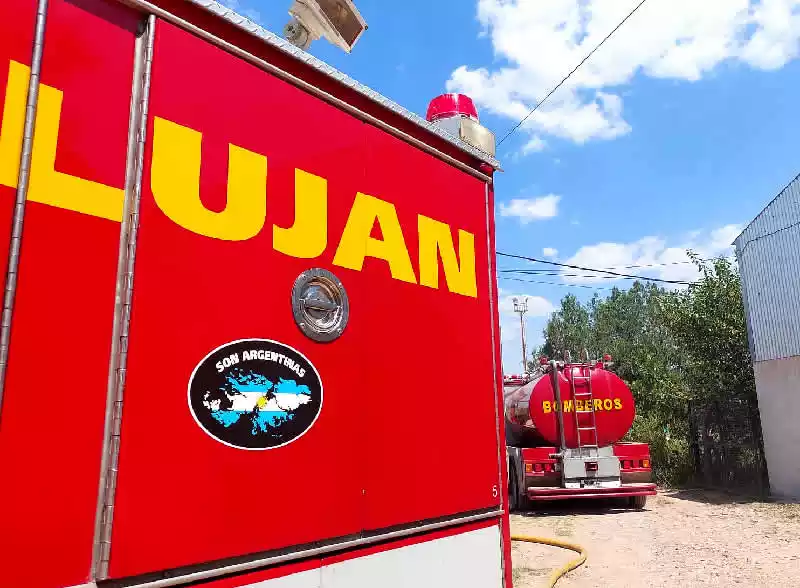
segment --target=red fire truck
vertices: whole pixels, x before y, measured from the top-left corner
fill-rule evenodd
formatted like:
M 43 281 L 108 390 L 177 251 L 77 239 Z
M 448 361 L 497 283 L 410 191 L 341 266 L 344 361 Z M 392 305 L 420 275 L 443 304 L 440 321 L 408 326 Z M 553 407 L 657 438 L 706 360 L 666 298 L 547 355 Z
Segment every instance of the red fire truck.
M 524 509 L 536 503 L 574 498 L 606 498 L 623 499 L 633 508 L 643 508 L 649 495 L 657 494 L 653 483 L 649 447 L 646 443 L 621 441 L 632 426 L 635 414 L 634 399 L 629 387 L 610 369 L 611 357 L 607 355 L 600 361 L 590 361 L 585 351 L 580 361 L 572 362 L 567 353 L 564 361 L 541 359 L 539 369 L 533 374 L 506 376 L 504 380 L 504 404 L 509 483 L 509 501 L 511 510 Z
M 0 251 L 5 292 L 0 330 L 0 586 L 10 588 L 207 586 L 277 588 L 407 587 L 512 588 L 494 250 L 493 141 L 467 97 L 446 95 L 433 101 L 427 119 L 416 116 L 216 2 L 208 0 L 3 0 L 0 4 Z M 302 46 L 321 35 L 307 20 L 333 15 L 331 2 L 302 1 L 286 33 Z M 432 411 L 425 390 L 443 365 L 458 366 L 461 380 L 445 412 Z M 342 24 L 340 41 L 349 49 L 364 27 Z M 441 427 L 455 422 L 446 444 L 441 442 Z

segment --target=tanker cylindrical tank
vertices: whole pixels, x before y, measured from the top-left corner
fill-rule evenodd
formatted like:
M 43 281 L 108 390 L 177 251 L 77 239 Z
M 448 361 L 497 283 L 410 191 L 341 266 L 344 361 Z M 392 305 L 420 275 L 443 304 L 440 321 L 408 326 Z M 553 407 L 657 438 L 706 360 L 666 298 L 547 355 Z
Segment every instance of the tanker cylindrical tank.
M 634 399 L 628 386 L 614 373 L 604 369 L 603 364 L 591 365 L 568 365 L 557 370 L 561 403 L 556 400 L 550 370 L 537 374 L 527 383 L 519 387 L 508 386 L 504 388 L 506 445 L 521 447 L 560 446 L 559 413 L 563 415 L 565 445 L 568 449 L 578 447 L 578 428 L 591 429 L 593 422 L 591 413 L 593 412 L 597 431 L 596 444 L 601 447 L 618 442 L 626 435 L 632 425 L 635 414 Z M 594 432 L 585 430 L 580 433 L 581 445 L 595 444 Z M 586 378 L 591 377 L 591 391 Z

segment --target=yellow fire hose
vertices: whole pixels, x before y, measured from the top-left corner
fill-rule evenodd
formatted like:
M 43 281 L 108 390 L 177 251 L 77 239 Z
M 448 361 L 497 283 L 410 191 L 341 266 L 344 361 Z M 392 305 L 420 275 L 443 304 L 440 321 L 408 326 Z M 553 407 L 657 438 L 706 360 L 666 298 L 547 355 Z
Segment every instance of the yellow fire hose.
M 510 540 L 514 541 L 543 544 L 571 550 L 578 553 L 578 557 L 570 561 L 560 568 L 553 571 L 548 578 L 548 588 L 553 588 L 559 579 L 567 573 L 583 564 L 587 558 L 587 554 L 585 549 L 578 545 L 553 539 L 541 537 L 520 535 L 512 535 Z

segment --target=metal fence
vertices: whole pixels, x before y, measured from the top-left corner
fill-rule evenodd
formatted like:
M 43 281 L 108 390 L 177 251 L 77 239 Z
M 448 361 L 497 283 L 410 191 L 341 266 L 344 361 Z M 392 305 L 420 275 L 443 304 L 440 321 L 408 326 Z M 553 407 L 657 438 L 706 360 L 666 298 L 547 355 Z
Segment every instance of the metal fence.
M 764 455 L 760 418 L 756 401 L 736 400 L 717 401 L 701 405 L 693 405 L 690 409 L 690 429 L 694 484 L 710 488 L 716 488 L 766 497 L 769 491 L 766 459 Z

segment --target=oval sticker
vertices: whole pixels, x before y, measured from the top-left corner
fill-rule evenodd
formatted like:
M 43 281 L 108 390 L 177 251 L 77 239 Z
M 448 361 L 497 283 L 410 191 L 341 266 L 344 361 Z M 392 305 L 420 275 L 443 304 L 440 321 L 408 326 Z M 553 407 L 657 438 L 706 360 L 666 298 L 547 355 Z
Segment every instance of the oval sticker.
M 196 366 L 189 381 L 188 398 L 190 410 L 197 423 L 205 432 L 218 441 L 232 447 L 250 450 L 272 449 L 288 444 L 301 436 L 314 424 L 322 408 L 323 388 L 319 374 L 311 362 L 297 350 L 278 342 L 264 339 L 245 339 L 228 343 L 214 350 Z

